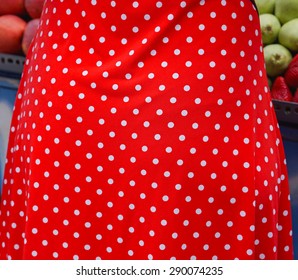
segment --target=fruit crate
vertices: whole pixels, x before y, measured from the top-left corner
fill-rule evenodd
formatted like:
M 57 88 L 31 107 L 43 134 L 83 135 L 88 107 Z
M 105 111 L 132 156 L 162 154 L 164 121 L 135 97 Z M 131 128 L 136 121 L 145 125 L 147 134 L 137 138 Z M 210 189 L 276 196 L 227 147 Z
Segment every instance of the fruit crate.
M 5 77 L 19 79 L 21 76 L 23 70 L 23 66 L 25 62 L 25 57 L 23 56 L 12 55 L 8 54 L 0 53 L 0 75 L 1 77 Z
M 292 215 L 293 225 L 294 256 L 295 259 L 298 260 L 298 195 L 298 167 L 297 163 L 298 159 L 298 103 L 288 102 L 276 100 L 273 100 L 273 103 L 280 129 L 283 140 L 284 149 L 285 149 L 287 163 L 291 196 Z
M 282 101 L 277 100 L 273 100 L 273 103 L 277 119 L 279 123 L 281 130 L 283 138 L 289 140 L 298 142 L 298 103 Z
M 21 76 L 25 59 L 25 57 L 6 54 L 0 53 L 0 195 L 1 197 L 1 192 L 3 175 L 4 165 L 7 146 L 9 130 L 10 123 L 16 94 Z

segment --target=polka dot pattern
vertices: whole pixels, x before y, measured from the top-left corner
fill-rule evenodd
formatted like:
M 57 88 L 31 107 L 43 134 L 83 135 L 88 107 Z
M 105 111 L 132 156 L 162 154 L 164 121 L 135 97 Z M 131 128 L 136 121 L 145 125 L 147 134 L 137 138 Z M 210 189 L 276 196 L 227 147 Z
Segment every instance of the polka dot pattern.
M 28 55 L 19 89 L 13 116 L 0 213 L 0 258 L 6 259 L 292 259 L 292 238 L 290 204 L 285 159 L 279 131 L 267 86 L 257 12 L 250 1 L 199 0 L 145 1 L 46 0 L 39 28 Z

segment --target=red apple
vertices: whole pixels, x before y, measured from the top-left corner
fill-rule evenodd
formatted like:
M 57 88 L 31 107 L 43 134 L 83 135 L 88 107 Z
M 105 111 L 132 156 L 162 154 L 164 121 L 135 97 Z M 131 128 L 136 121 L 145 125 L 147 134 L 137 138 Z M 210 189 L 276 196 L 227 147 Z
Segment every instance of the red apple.
M 44 0 L 24 0 L 25 7 L 27 12 L 32 19 L 36 18 L 40 18 L 42 11 L 44 3 Z
M 15 15 L 2 15 L 4 16 L 0 16 L 0 52 L 13 54 L 17 54 L 21 53 L 22 49 L 21 45 L 22 41 L 23 34 L 25 29 L 26 23 L 24 20 L 19 17 Z
M 29 47 L 30 47 L 32 41 L 36 34 L 38 27 L 40 19 L 31 19 L 27 24 L 23 35 L 22 44 L 22 49 L 25 55 L 27 55 Z
M 0 15 L 10 14 L 22 16 L 26 14 L 25 6 L 24 4 L 24 0 L 1 0 L 0 3 Z

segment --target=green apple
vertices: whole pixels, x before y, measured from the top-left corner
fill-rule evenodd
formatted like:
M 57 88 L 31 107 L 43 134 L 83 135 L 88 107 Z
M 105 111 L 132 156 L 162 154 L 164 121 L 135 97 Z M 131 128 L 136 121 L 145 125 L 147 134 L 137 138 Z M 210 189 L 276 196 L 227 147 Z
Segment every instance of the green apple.
M 286 23 L 281 27 L 278 38 L 280 44 L 281 44 L 286 47 L 290 50 L 294 52 L 298 51 L 298 18 L 291 20 Z
M 292 55 L 290 51 L 285 47 L 280 44 L 271 44 L 264 47 L 264 55 L 266 70 L 268 76 L 273 78 L 279 76 L 277 75 L 282 75 L 287 68 L 292 59 Z
M 255 0 L 255 2 L 259 12 L 259 14 L 269 13 L 272 14 L 274 12 L 275 2 L 277 0 Z
M 266 13 L 267 14 L 261 14 L 260 17 L 260 23 L 262 35 L 262 38 L 263 44 L 270 44 L 276 41 L 277 38 L 281 27 L 281 25 L 277 17 L 274 15 Z
M 295 18 L 298 18 L 298 0 L 274 0 L 276 1 L 275 6 L 275 14 L 282 24 L 283 24 Z

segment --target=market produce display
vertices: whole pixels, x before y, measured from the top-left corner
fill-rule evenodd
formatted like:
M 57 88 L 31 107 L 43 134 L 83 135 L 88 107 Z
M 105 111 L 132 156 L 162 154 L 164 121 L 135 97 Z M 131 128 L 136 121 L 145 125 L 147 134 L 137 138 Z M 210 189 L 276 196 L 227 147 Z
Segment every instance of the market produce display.
M 298 0 L 255 0 L 260 16 L 260 22 L 264 47 L 264 56 L 268 81 L 271 91 L 272 98 L 276 100 L 298 103 Z
M 35 36 L 42 10 L 44 0 L 11 0 L 7 1 L 0 1 L 0 53 L 4 53 L 18 55 L 26 55 L 33 38 Z

